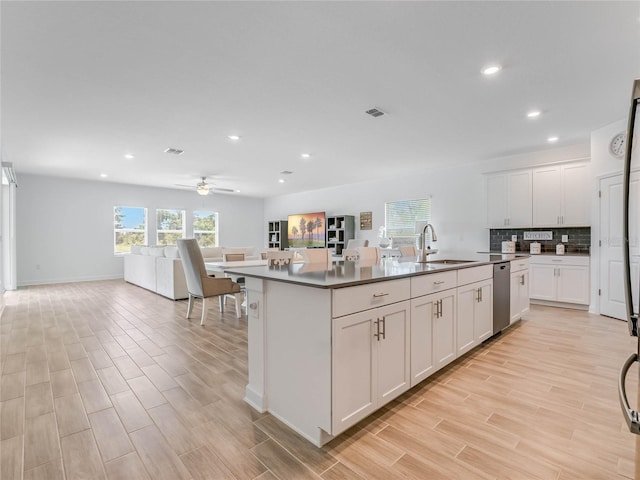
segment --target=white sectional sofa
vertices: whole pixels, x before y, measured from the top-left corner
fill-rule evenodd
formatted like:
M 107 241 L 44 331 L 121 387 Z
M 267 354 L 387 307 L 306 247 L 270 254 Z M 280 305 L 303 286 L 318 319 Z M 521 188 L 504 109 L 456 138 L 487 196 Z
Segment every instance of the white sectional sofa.
M 132 246 L 131 253 L 124 256 L 124 280 L 174 300 L 188 298 L 185 275 L 177 247 L 173 246 Z M 205 247 L 201 249 L 205 262 L 223 261 L 223 253 L 244 253 L 247 260 L 256 258 L 253 247 Z

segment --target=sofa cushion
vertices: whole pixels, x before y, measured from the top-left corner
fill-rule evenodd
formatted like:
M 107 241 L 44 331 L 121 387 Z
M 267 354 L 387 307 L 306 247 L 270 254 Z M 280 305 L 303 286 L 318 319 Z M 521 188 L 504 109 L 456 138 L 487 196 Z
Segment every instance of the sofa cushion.
M 201 251 L 203 258 L 221 258 L 222 256 L 222 247 L 203 247 L 202 246 Z
M 132 245 L 130 251 L 131 254 L 141 254 L 141 248 L 144 246 L 142 245 Z
M 164 249 L 164 256 L 168 258 L 180 258 L 179 252 L 177 246 L 173 245 L 169 245 L 171 246 L 166 246 Z
M 150 246 L 149 249 L 149 253 L 151 256 L 162 257 L 164 256 L 164 252 L 165 246 Z
M 140 254 L 143 255 L 150 255 L 149 247 L 147 246 L 142 246 L 140 249 Z

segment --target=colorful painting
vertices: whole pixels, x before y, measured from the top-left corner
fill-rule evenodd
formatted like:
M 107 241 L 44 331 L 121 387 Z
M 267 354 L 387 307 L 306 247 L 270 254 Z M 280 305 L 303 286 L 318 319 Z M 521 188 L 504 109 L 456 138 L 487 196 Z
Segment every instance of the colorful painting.
M 325 212 L 312 212 L 314 213 L 297 214 L 288 216 L 288 241 L 289 247 L 301 248 L 306 247 L 326 247 L 326 221 Z

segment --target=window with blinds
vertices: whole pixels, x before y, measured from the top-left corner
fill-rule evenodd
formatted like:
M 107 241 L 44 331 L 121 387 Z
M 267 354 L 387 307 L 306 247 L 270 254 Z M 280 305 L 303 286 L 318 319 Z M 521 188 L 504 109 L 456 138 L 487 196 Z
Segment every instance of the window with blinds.
M 415 232 L 416 222 L 430 222 L 431 214 L 431 198 L 425 198 L 423 199 L 394 201 L 385 203 L 385 219 L 386 233 L 387 237 L 414 235 L 422 232 Z

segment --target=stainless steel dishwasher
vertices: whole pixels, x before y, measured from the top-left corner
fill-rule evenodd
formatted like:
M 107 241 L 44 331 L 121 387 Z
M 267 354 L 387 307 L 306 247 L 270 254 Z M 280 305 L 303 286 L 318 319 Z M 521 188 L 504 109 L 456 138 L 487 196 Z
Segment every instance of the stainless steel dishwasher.
M 493 278 L 493 333 L 496 334 L 500 332 L 505 328 L 510 325 L 510 261 L 494 263 Z

